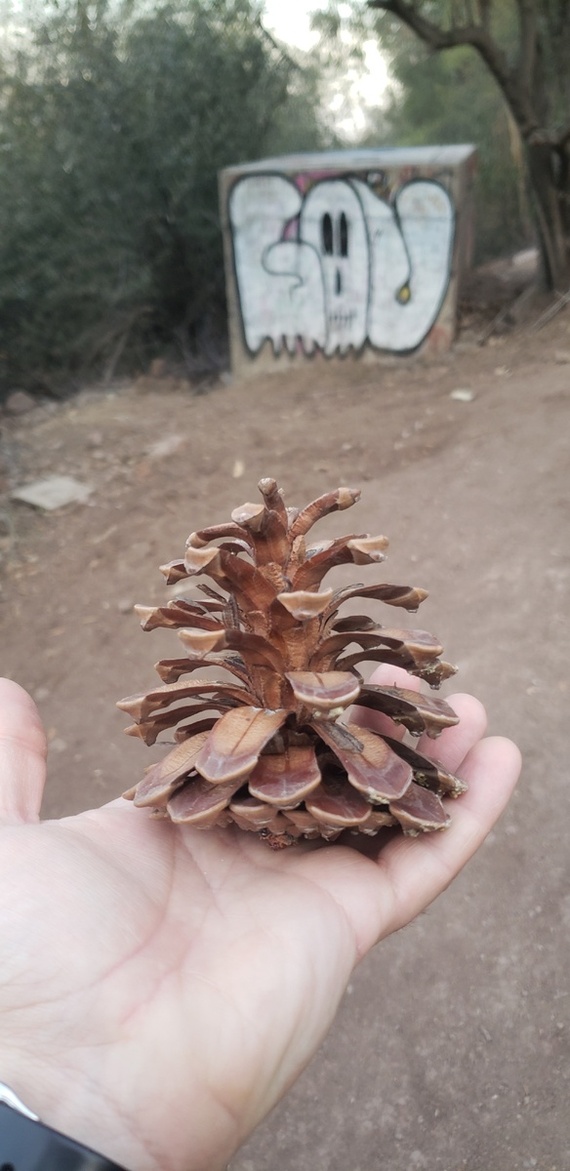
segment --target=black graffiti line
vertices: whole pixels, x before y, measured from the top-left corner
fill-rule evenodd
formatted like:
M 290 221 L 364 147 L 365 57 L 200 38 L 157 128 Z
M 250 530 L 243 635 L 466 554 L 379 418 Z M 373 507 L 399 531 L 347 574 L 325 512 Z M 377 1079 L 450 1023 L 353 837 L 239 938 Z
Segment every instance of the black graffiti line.
M 351 182 L 351 178 L 357 178 L 357 174 L 337 174 L 330 178 L 320 178 L 310 189 L 310 193 L 314 192 L 317 188 L 325 183 L 330 184 L 342 184 L 343 187 L 348 186 L 359 203 L 367 242 L 367 285 L 368 293 L 366 309 L 365 330 L 364 340 L 360 346 L 353 346 L 354 350 L 358 353 L 363 351 L 368 340 L 368 319 L 370 311 L 371 265 L 371 243 L 369 227 L 362 200 L 358 192 Z M 326 285 L 325 287 L 325 312 L 327 324 L 331 318 L 327 310 Z M 325 344 L 325 354 L 330 340 L 330 333 L 328 329 Z M 333 356 L 342 344 L 338 342 L 329 356 Z M 309 192 L 303 195 L 303 200 L 299 215 L 301 219 L 303 205 Z
M 296 270 L 282 269 L 277 270 L 269 267 L 266 263 L 266 258 L 271 251 L 278 248 L 282 243 L 292 244 L 300 250 L 305 248 L 310 250 L 316 256 L 319 263 L 319 270 L 321 274 L 321 284 L 322 282 L 322 272 L 320 266 L 320 258 L 317 250 L 313 245 L 301 240 L 289 240 L 282 238 L 266 246 L 261 258 L 261 265 L 265 272 L 271 277 L 277 277 L 282 276 L 287 277 L 296 282 L 289 291 L 290 297 L 300 287 L 304 286 L 307 283 L 304 277 Z
M 450 228 L 451 228 L 446 262 L 447 278 L 435 311 L 431 317 L 431 322 L 419 342 L 414 346 L 394 351 L 403 355 L 415 352 L 422 345 L 438 318 L 448 293 L 453 267 L 453 259 L 456 241 L 456 227 L 457 217 L 454 199 L 444 184 L 438 180 L 430 178 L 417 177 L 402 185 L 395 194 L 395 202 L 407 187 L 421 182 L 426 183 L 439 187 L 446 195 L 451 209 Z

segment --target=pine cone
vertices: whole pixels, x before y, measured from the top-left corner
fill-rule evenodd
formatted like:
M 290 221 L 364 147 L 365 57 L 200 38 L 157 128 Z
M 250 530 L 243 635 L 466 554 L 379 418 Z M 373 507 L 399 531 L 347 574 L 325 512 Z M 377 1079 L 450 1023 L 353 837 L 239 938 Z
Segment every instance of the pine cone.
M 156 664 L 163 686 L 118 702 L 137 722 L 125 731 L 153 745 L 160 733 L 177 725 L 176 746 L 123 796 L 165 817 L 201 828 L 231 825 L 257 832 L 276 849 L 301 837 L 334 840 L 345 828 L 372 836 L 385 826 L 400 825 L 406 834 L 443 829 L 450 821 L 439 797 L 460 795 L 465 783 L 405 743 L 341 718 L 352 703 L 381 712 L 413 735 L 435 736 L 458 719 L 448 704 L 404 688 L 364 683 L 356 665 L 367 660 L 397 665 L 436 688 L 456 670 L 441 660 L 442 646 L 429 632 L 381 626 L 367 616 L 339 617 L 339 607 L 351 598 L 366 598 L 414 612 L 427 595 L 419 588 L 387 584 L 321 589 L 322 578 L 332 567 L 348 563 L 359 566 L 384 560 L 387 538 L 355 535 L 319 542 L 306 539 L 315 522 L 329 513 L 353 506 L 361 492 L 344 487 L 321 496 L 301 511 L 287 508 L 273 478 L 260 481 L 263 504 L 247 503 L 234 511 L 230 522 L 199 530 L 188 538 L 185 558 L 160 567 L 169 585 L 194 576 L 208 576 L 218 588 L 199 583 L 200 596 L 178 597 L 157 608 L 137 607 L 144 629 L 176 627 L 186 655 Z M 211 666 L 224 669 L 227 679 L 180 678 Z

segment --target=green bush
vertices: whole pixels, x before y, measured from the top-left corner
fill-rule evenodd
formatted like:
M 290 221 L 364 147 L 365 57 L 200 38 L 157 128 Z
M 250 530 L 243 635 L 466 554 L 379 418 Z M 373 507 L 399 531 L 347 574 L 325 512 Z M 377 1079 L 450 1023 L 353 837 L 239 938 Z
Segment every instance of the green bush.
M 170 351 L 192 368 L 212 360 L 224 337 L 224 283 L 217 194 L 217 173 L 220 167 L 291 147 L 304 150 L 321 144 L 313 74 L 297 68 L 264 33 L 255 4 L 249 0 L 193 0 L 152 9 L 142 1 L 123 10 L 84 1 L 62 9 L 33 29 L 0 65 L 0 390 L 16 385 L 62 393 L 88 372 L 100 374 L 147 363 L 154 353 Z

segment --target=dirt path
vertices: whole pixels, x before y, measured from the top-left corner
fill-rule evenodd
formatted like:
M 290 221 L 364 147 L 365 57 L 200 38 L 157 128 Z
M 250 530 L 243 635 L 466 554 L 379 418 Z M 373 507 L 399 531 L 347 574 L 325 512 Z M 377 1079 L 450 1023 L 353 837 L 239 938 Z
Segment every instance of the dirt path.
M 384 578 L 424 586 L 431 591 L 421 615 L 460 667 L 459 686 L 478 693 L 489 708 L 491 729 L 517 738 L 525 756 L 525 773 L 518 797 L 480 855 L 430 913 L 365 961 L 355 978 L 332 1033 L 298 1086 L 232 1163 L 232 1171 L 416 1171 L 523 1171 L 567 1171 L 570 1166 L 569 1090 L 568 885 L 568 665 L 570 318 L 568 309 L 540 333 L 511 337 L 480 349 L 466 344 L 431 366 L 360 367 L 351 362 L 264 379 L 243 387 L 220 385 L 201 397 L 165 381 L 83 392 L 75 401 L 0 420 L 0 607 L 2 672 L 22 682 L 35 695 L 50 733 L 50 778 L 44 812 L 57 816 L 115 796 L 151 762 L 153 752 L 124 737 L 115 699 L 152 683 L 154 660 L 173 651 L 171 638 L 141 634 L 131 605 L 166 597 L 157 565 L 180 554 L 189 530 L 225 518 L 232 507 L 255 497 L 258 478 L 273 473 L 296 504 L 340 483 L 361 484 L 364 498 L 350 518 L 361 531 L 386 531 L 392 543 Z M 94 487 L 89 503 L 46 514 L 9 500 L 9 489 L 55 472 L 72 475 Z M 474 392 L 471 402 L 449 397 L 457 388 Z

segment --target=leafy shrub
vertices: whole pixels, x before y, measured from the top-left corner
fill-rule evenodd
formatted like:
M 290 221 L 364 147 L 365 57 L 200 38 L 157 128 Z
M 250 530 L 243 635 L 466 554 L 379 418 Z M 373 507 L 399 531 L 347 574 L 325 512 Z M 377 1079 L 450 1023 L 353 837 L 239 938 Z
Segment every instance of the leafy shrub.
M 300 69 L 266 36 L 253 0 L 193 0 L 151 8 L 141 0 L 120 11 L 103 1 L 79 0 L 32 27 L 0 65 L 0 389 L 18 385 L 60 393 L 87 372 L 106 373 L 148 361 L 153 354 L 170 350 L 192 367 L 213 361 L 224 334 L 224 279 L 217 195 L 217 172 L 221 167 L 291 146 L 291 126 L 297 150 L 320 145 L 314 75 Z

